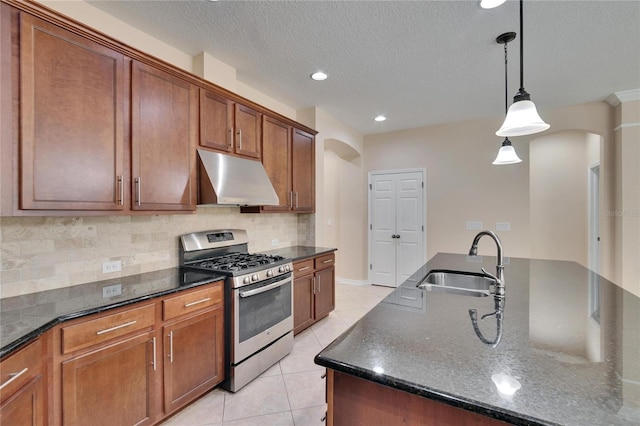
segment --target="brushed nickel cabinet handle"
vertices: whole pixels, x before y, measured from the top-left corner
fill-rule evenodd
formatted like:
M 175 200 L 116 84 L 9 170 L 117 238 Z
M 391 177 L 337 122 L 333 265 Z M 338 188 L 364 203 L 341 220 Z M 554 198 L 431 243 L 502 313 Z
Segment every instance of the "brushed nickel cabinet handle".
M 289 196 L 290 202 L 289 204 L 291 209 L 293 209 L 293 191 L 290 191 Z
M 154 371 L 156 371 L 157 367 L 156 349 L 156 340 L 155 336 L 152 340 L 153 350 L 153 360 L 152 362 Z
M 184 305 L 185 308 L 189 307 L 202 303 L 212 300 L 210 299 L 212 298 L 208 297 L 194 302 L 186 303 Z
M 317 284 L 318 290 L 317 288 L 317 293 L 320 293 L 321 291 L 321 278 L 318 274 L 317 279 Z
M 139 207 L 141 204 L 141 177 L 137 177 L 135 180 L 136 188 L 136 202 Z
M 137 323 L 137 319 L 123 324 L 106 329 L 102 330 L 96 332 L 96 335 L 100 335 L 114 331 L 120 329 L 133 325 Z
M 298 201 L 298 193 L 296 190 L 295 195 L 295 208 L 297 209 L 299 208 Z
M 234 128 L 233 126 L 228 129 L 228 147 L 233 147 L 233 134 Z
M 324 260 L 323 263 L 325 264 L 333 262 L 333 260 L 331 259 L 327 260 Z
M 169 355 L 170 363 L 173 363 L 173 332 L 171 331 L 168 335 L 170 342 L 170 351 Z
M 315 296 L 316 292 L 316 277 L 314 277 L 312 279 L 313 293 Z
M 238 129 L 237 133 L 238 137 L 238 149 L 241 150 L 242 150 L 242 129 Z
M 10 377 L 11 378 L 1 385 L 0 386 L 0 390 L 1 390 L 8 385 L 17 379 L 22 375 L 28 371 L 28 368 L 25 367 L 24 369 L 19 372 L 15 373 L 10 373 L 9 375 Z
M 124 184 L 123 177 L 124 176 L 121 175 L 117 176 L 117 181 L 119 196 L 118 204 L 121 205 L 125 204 L 124 203 Z
M 310 269 L 310 268 L 311 267 L 308 266 L 298 269 L 299 272 Z

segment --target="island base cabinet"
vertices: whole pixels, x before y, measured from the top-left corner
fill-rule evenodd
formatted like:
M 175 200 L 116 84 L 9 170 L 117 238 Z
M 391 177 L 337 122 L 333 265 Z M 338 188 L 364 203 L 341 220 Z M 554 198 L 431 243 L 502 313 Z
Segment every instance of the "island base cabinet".
M 342 426 L 394 425 L 417 426 L 456 426 L 463 425 L 486 426 L 505 426 L 507 423 L 448 405 L 347 374 L 327 369 L 327 426 Z
M 153 405 L 155 383 L 154 376 L 153 333 L 146 333 L 121 341 L 110 346 L 75 357 L 62 363 L 62 410 L 63 424 L 68 426 L 75 425 L 144 425 L 153 423 Z
M 222 381 L 224 376 L 223 317 L 222 310 L 218 309 L 197 316 L 185 319 L 164 327 L 165 350 L 164 373 L 165 384 L 164 388 L 165 414 L 171 413 L 207 391 Z

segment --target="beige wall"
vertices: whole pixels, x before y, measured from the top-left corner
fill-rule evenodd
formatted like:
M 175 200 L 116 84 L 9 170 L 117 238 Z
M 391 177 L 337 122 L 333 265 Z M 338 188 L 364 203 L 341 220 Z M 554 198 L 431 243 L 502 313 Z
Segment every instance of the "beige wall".
M 484 229 L 495 229 L 495 222 L 510 222 L 512 231 L 499 233 L 507 256 L 527 257 L 529 253 L 529 227 L 528 152 L 526 144 L 518 140 L 512 141 L 519 155 L 524 161 L 524 165 L 493 166 L 492 164 L 502 140 L 493 134 L 500 125 L 498 118 L 491 120 L 478 120 L 432 126 L 375 135 L 365 136 L 365 172 L 395 169 L 426 168 L 427 244 L 427 259 L 439 252 L 467 253 L 476 231 L 466 230 L 466 221 L 482 221 Z M 480 254 L 495 254 L 495 246 L 483 240 L 479 248 Z
M 530 182 L 530 225 L 531 257 L 575 261 L 588 267 L 588 170 L 592 164 L 599 161 L 600 148 L 599 137 L 588 133 L 577 131 L 564 131 L 537 138 L 531 141 L 529 150 L 530 154 L 529 174 Z

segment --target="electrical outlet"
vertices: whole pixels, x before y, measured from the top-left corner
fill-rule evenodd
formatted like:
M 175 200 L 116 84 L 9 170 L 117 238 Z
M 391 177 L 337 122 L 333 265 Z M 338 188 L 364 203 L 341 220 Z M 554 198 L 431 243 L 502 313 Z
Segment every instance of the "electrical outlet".
M 471 230 L 482 230 L 483 226 L 482 222 L 478 221 L 467 221 L 466 224 L 466 229 Z
M 102 265 L 102 273 L 111 273 L 121 271 L 121 262 L 122 261 L 118 260 L 116 261 L 104 262 Z
M 276 239 L 272 239 L 272 243 L 271 241 L 272 246 L 277 246 L 278 244 L 278 240 Z
M 496 224 L 496 228 L 494 228 L 498 231 L 510 231 L 510 222 L 497 222 Z
M 118 284 L 114 285 L 106 286 L 102 288 L 102 292 L 103 298 L 109 298 L 121 295 L 122 293 L 122 288 L 121 284 Z

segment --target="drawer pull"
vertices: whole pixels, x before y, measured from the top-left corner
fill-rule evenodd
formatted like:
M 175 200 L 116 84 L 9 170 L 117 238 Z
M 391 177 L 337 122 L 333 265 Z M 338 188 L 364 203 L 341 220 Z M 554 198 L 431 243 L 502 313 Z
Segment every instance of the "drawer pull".
M 113 331 L 133 325 L 137 323 L 137 321 L 136 320 L 125 323 L 114 327 L 98 331 L 97 333 L 96 331 L 96 335 L 100 335 Z
M 324 260 L 323 263 L 325 264 L 333 262 L 333 260 L 331 259 L 327 260 Z
M 6 386 L 13 382 L 13 381 L 17 379 L 22 375 L 28 371 L 28 368 L 25 367 L 24 369 L 17 373 L 13 373 L 9 374 L 10 378 L 9 380 L 8 380 L 0 386 L 0 390 L 1 390 Z
M 298 269 L 299 272 L 304 271 L 310 269 L 310 268 L 311 267 L 308 266 Z
M 183 304 L 185 308 L 189 307 L 202 303 L 206 302 L 211 300 L 211 297 L 209 297 L 193 302 Z

